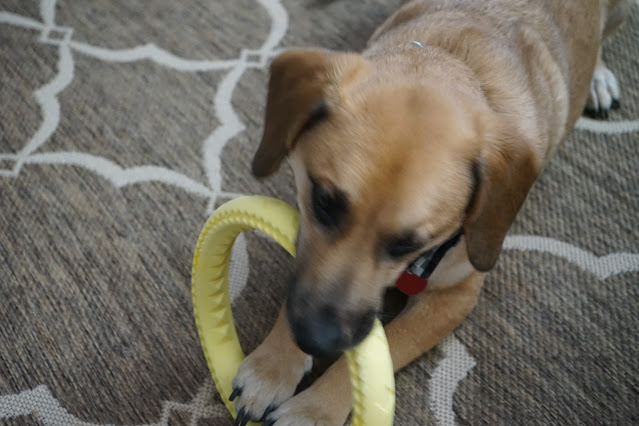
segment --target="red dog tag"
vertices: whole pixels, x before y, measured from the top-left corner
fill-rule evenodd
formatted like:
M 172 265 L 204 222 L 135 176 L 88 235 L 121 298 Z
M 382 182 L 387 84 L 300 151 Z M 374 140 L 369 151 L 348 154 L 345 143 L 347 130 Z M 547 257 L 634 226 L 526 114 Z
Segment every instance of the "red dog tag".
M 395 284 L 398 289 L 403 293 L 409 296 L 416 295 L 420 293 L 426 288 L 427 284 L 427 280 L 423 279 L 417 275 L 404 271 L 397 280 Z

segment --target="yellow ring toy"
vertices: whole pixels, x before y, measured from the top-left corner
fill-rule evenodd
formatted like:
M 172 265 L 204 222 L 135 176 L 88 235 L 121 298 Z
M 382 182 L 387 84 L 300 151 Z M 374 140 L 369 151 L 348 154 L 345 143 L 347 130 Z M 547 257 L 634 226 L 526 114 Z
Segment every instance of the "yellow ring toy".
M 232 381 L 244 357 L 236 332 L 232 316 L 228 286 L 228 273 L 232 247 L 236 238 L 240 233 L 250 230 L 262 230 L 285 248 L 291 255 L 295 255 L 295 243 L 299 222 L 299 214 L 293 207 L 277 199 L 259 196 L 246 196 L 227 202 L 214 212 L 203 227 L 196 246 L 192 268 L 192 290 L 195 319 L 203 351 L 216 386 L 226 406 L 235 419 L 236 414 L 233 404 L 228 400 L 232 390 Z M 355 426 L 387 426 L 393 424 L 395 396 L 392 363 L 382 324 L 376 320 L 373 330 L 361 344 L 346 353 L 351 379 L 354 404 L 351 422 Z

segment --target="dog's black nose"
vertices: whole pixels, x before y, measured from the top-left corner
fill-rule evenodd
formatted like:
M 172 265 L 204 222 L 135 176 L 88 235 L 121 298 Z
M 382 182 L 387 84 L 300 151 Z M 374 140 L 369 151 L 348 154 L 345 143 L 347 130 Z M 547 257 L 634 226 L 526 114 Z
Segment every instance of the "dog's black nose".
M 323 310 L 314 314 L 309 314 L 299 318 L 289 316 L 289 323 L 291 327 L 293 335 L 299 348 L 304 352 L 312 356 L 321 357 L 333 356 L 339 352 L 343 345 L 341 327 L 336 315 L 332 315 L 328 310 Z

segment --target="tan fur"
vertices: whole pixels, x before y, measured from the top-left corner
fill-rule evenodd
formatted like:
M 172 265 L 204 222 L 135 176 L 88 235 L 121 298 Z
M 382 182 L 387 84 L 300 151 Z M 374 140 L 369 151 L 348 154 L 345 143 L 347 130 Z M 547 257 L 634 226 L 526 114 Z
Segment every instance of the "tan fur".
M 384 239 L 410 229 L 424 242 L 424 249 L 440 244 L 461 227 L 465 231 L 462 241 L 446 255 L 432 275 L 428 291 L 412 299 L 407 309 L 386 328 L 395 368 L 401 368 L 455 329 L 475 304 L 486 271 L 494 266 L 507 232 L 535 180 L 553 152 L 570 131 L 583 110 L 603 36 L 620 25 L 628 1 L 582 0 L 492 0 L 488 1 L 434 0 L 408 2 L 376 31 L 362 55 L 306 50 L 284 53 L 273 62 L 266 111 L 264 136 L 253 162 L 253 173 L 261 177 L 274 173 L 288 154 L 295 174 L 301 218 L 297 266 L 297 288 L 310 296 L 303 305 L 288 306 L 293 315 L 303 315 L 316 306 L 331 306 L 347 332 L 351 326 L 347 313 L 379 308 L 383 291 L 418 253 L 394 260 L 380 252 Z M 273 415 L 283 424 L 342 424 L 350 408 L 349 389 L 344 361 L 339 361 L 312 387 L 282 405 Z M 310 177 L 343 191 L 350 203 L 348 222 L 337 238 L 318 225 L 312 215 Z M 280 317 L 275 330 L 258 350 L 294 364 L 302 359 Z M 323 105 L 329 114 L 309 129 L 308 119 Z M 473 165 L 479 171 L 480 183 L 473 194 Z M 423 43 L 423 47 L 410 43 L 412 39 Z M 254 363 L 255 354 L 246 361 Z

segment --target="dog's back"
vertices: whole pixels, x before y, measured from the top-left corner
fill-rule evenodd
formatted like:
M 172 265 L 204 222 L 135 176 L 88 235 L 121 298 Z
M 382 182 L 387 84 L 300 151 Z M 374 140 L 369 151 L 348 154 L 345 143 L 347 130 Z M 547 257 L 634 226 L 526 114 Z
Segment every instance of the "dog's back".
M 528 138 L 539 141 L 538 154 L 543 162 L 572 127 L 583 111 L 609 12 L 620 2 L 595 0 L 563 1 L 489 0 L 480 2 L 463 0 L 410 1 L 388 19 L 371 37 L 366 55 L 374 57 L 394 48 L 400 43 L 412 39 L 429 46 L 440 48 L 451 54 L 471 69 L 481 82 L 481 87 L 492 108 L 515 118 Z

